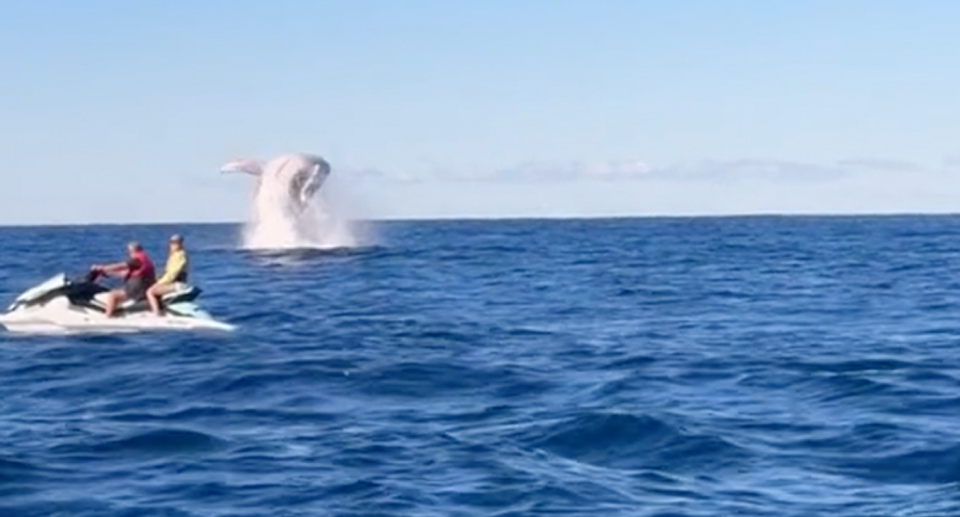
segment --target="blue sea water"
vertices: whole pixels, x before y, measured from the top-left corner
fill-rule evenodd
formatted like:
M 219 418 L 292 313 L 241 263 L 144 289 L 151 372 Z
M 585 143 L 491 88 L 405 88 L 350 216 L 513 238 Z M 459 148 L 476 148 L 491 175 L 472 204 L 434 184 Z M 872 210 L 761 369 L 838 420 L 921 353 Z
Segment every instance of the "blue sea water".
M 73 272 L 119 256 L 127 239 L 140 239 L 160 262 L 164 238 L 174 230 L 186 235 L 206 308 L 241 328 L 233 334 L 152 333 L 113 336 L 17 337 L 0 333 L 0 515 L 7 516 L 611 516 L 960 516 L 960 217 L 757 218 L 409 222 L 379 224 L 376 244 L 352 250 L 263 253 L 237 250 L 238 226 L 124 226 L 0 229 L 0 302 L 61 270 Z

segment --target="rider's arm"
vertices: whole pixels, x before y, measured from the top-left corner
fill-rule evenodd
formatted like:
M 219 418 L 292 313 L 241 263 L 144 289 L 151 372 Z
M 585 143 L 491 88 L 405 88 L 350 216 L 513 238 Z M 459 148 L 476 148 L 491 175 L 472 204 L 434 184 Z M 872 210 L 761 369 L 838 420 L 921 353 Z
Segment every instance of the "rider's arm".
M 135 259 L 106 265 L 95 266 L 95 269 L 108 274 L 117 274 L 124 273 L 130 269 L 136 268 L 140 263 Z

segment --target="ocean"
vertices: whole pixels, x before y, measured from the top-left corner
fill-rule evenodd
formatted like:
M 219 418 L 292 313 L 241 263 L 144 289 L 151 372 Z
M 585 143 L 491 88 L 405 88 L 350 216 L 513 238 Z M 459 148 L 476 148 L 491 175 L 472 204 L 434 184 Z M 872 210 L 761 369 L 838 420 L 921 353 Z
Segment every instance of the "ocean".
M 0 333 L 0 511 L 3 517 L 450 516 L 960 516 L 960 217 L 898 217 L 798 217 L 394 222 L 375 224 L 372 243 L 347 250 L 266 252 L 239 249 L 239 225 L 38 227 L 0 229 L 0 303 L 57 272 L 80 273 L 91 263 L 121 258 L 126 240 L 140 240 L 161 264 L 165 239 L 172 232 L 185 234 L 203 304 L 217 318 L 240 326 L 235 333 L 150 333 L 118 335 L 23 337 Z

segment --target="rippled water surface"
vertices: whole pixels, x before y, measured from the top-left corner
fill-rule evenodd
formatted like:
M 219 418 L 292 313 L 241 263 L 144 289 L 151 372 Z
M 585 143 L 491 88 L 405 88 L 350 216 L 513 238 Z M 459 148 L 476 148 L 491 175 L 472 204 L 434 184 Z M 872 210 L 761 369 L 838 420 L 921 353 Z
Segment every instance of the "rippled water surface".
M 235 249 L 240 229 L 232 226 L 26 228 L 0 230 L 0 295 L 2 303 L 48 276 L 117 257 L 130 237 L 144 241 L 159 263 L 166 234 L 186 233 L 205 306 L 217 316 L 241 326 L 235 334 L 155 334 L 59 337 L 0 337 L 0 516 L 475 516 L 954 515 L 960 514 L 960 217 L 785 218 L 383 223 L 374 246 L 333 252 L 254 253 Z

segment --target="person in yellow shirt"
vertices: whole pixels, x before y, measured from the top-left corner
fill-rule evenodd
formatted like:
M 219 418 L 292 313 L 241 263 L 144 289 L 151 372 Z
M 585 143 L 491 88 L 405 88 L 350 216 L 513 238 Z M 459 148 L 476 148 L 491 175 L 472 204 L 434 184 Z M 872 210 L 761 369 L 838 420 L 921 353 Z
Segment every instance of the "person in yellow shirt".
M 165 294 L 175 291 L 179 284 L 186 283 L 188 274 L 188 259 L 183 243 L 183 238 L 179 235 L 175 235 L 170 238 L 168 256 L 164 273 L 147 291 L 147 298 L 151 311 L 156 315 L 160 315 L 161 311 L 159 298 Z

